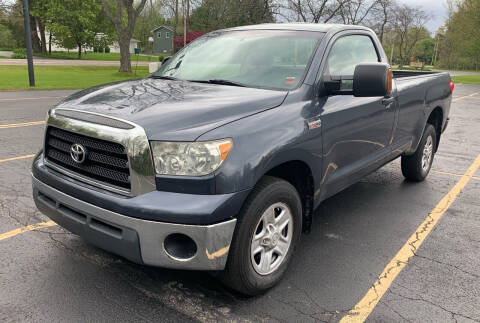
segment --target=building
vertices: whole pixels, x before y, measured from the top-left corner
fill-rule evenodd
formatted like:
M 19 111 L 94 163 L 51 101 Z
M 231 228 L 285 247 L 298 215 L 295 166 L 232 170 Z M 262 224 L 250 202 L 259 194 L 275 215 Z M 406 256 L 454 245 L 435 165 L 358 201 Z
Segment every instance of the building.
M 132 38 L 130 41 L 130 45 L 129 52 L 132 54 L 136 53 L 135 52 L 135 48 L 138 48 L 140 41 Z M 117 41 L 115 41 L 109 46 L 110 48 L 110 52 L 113 53 L 120 53 L 120 48 Z
M 65 52 L 74 51 L 77 49 L 68 49 L 61 46 L 54 42 L 54 37 L 52 37 L 52 41 L 51 48 L 52 52 Z M 106 46 L 110 47 L 110 52 L 115 53 L 120 53 L 120 48 L 117 41 L 115 41 L 109 45 L 107 41 Z M 135 51 L 134 48 L 138 48 L 140 41 L 135 39 L 130 39 L 130 45 L 129 52 L 134 55 Z M 105 42 L 101 42 L 102 39 L 104 39 L 105 35 L 100 33 L 95 36 L 96 42 L 101 44 L 105 44 Z M 82 48 L 83 52 L 91 52 L 94 50 L 91 46 Z M 49 48 L 49 44 L 50 34 L 46 32 L 47 45 L 47 49 Z
M 174 48 L 173 46 L 174 30 L 167 26 L 160 26 L 151 31 L 153 42 L 153 53 L 163 54 L 172 53 Z

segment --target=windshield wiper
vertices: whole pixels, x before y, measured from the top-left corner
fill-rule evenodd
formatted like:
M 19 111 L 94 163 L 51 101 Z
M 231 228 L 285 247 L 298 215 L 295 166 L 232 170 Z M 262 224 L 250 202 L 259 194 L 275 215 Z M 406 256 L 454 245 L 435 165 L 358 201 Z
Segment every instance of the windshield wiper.
M 160 75 L 161 76 L 157 75 L 153 75 L 150 77 L 157 79 L 174 80 L 181 80 L 177 78 L 172 76 Z
M 208 80 L 190 80 L 191 82 L 204 83 L 214 84 L 225 85 L 242 87 L 246 87 L 246 85 L 236 82 L 228 80 L 220 79 L 212 79 Z

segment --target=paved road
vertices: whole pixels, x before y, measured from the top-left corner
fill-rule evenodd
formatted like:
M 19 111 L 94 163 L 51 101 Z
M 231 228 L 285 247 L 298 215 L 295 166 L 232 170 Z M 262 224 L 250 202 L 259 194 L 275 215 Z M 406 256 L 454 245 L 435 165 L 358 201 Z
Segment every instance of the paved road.
M 168 270 L 136 265 L 86 244 L 77 237 L 56 226 L 23 233 L 0 241 L 0 322 L 32 321 L 39 322 L 137 321 L 190 321 L 250 321 L 295 322 L 338 321 L 362 298 L 385 267 L 434 207 L 457 182 L 480 152 L 480 86 L 457 85 L 450 124 L 444 136 L 428 180 L 417 185 L 403 181 L 398 161 L 394 161 L 350 188 L 329 199 L 316 211 L 312 234 L 303 236 L 300 248 L 285 278 L 280 285 L 260 297 L 244 298 L 226 289 L 207 273 Z M 367 319 L 372 322 L 451 322 L 480 322 L 479 236 L 480 228 L 480 170 L 470 181 L 392 285 Z M 40 124 L 19 127 L 19 123 L 43 120 L 47 109 L 71 91 L 0 92 L 0 126 L 0 136 L 0 235 L 23 226 L 49 220 L 36 210 L 31 199 L 30 156 L 41 147 L 44 126 Z M 2 161 L 14 157 L 26 157 L 22 159 Z
M 119 61 L 107 61 L 85 60 L 74 60 L 56 59 L 34 58 L 34 65 L 38 65 L 73 66 L 118 66 L 120 65 Z M 27 65 L 27 59 L 0 59 L 0 65 Z M 148 66 L 149 62 L 142 62 L 138 61 L 138 66 Z M 137 63 L 132 56 L 132 66 L 135 66 Z

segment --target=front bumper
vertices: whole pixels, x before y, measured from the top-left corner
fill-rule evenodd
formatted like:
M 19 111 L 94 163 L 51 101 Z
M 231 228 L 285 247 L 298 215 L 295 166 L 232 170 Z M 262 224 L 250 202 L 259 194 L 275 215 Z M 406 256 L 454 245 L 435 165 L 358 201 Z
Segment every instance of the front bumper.
M 33 194 L 35 202 L 39 210 L 61 226 L 85 239 L 89 243 L 138 263 L 162 267 L 171 268 L 199 270 L 222 270 L 225 266 L 231 241 L 235 227 L 236 219 L 232 219 L 211 225 L 200 225 L 178 224 L 147 220 L 126 216 L 86 202 L 66 194 L 46 184 L 32 176 Z M 196 246 L 196 251 L 193 256 L 186 258 L 179 258 L 167 253 L 165 246 L 165 239 L 173 234 L 182 234 L 193 240 Z

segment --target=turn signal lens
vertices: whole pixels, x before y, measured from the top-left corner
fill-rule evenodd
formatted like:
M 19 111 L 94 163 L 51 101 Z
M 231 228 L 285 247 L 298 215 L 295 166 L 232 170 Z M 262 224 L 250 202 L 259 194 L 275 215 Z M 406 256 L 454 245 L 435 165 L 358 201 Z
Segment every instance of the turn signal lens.
M 220 156 L 222 160 L 225 160 L 232 146 L 232 142 L 227 142 L 219 145 L 219 149 L 221 154 Z
M 391 68 L 390 67 L 387 71 L 387 83 L 386 90 L 387 88 L 387 93 L 390 94 L 393 88 L 393 72 Z

